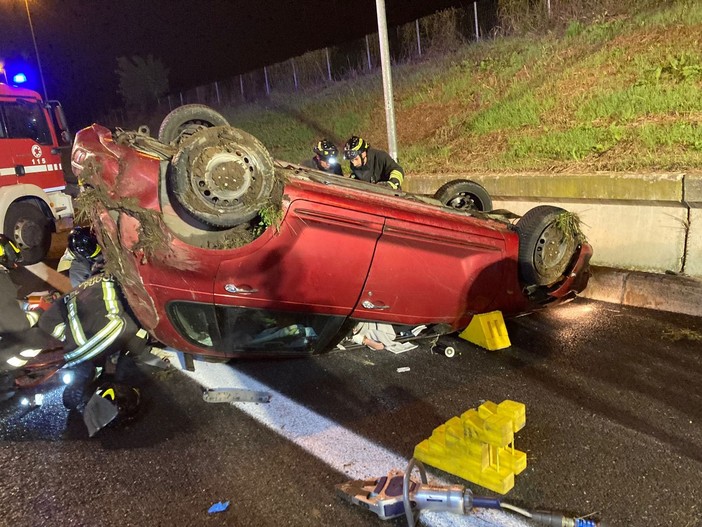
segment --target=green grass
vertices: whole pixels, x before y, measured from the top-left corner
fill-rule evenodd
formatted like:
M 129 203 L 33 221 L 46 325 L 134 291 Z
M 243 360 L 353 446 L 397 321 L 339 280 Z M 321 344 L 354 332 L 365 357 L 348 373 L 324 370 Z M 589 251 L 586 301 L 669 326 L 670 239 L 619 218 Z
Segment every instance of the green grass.
M 639 9 L 626 13 L 626 4 L 620 4 L 616 15 L 601 14 L 589 20 L 562 20 L 548 31 L 497 38 L 466 45 L 452 53 L 435 56 L 418 63 L 392 66 L 400 160 L 409 176 L 414 172 L 560 170 L 589 168 L 595 170 L 702 170 L 702 2 L 681 0 L 657 3 L 638 0 Z M 298 162 L 310 156 L 313 143 L 325 136 L 341 146 L 353 134 L 361 135 L 383 149 L 386 145 L 384 105 L 380 71 L 318 89 L 294 93 L 277 93 L 264 103 L 225 109 L 231 123 L 257 136 L 277 158 Z M 549 22 L 539 19 L 531 27 Z

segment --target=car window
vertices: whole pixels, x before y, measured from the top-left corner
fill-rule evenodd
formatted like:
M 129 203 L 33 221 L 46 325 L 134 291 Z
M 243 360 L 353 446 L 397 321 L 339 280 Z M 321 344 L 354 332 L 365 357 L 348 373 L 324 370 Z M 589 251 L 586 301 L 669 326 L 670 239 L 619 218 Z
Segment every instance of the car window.
M 50 130 L 44 114 L 42 106 L 38 103 L 16 102 L 2 103 L 7 131 L 7 138 L 30 139 L 42 145 L 49 145 L 52 143 Z
M 196 345 L 206 348 L 211 348 L 226 353 L 264 353 L 268 351 L 299 353 L 311 353 L 316 347 L 322 333 L 327 329 L 337 330 L 341 317 L 303 313 L 278 312 L 259 309 L 186 302 L 172 302 L 168 308 L 168 313 L 174 325 L 184 338 Z

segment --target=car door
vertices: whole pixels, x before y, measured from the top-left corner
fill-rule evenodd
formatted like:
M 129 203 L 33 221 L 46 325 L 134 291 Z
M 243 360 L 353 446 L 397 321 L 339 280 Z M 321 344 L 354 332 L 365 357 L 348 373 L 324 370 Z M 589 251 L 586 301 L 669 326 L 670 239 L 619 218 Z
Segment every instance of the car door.
M 416 223 L 388 218 L 382 235 L 378 243 L 366 285 L 352 317 L 367 320 L 398 322 L 406 324 L 447 323 L 459 326 L 468 313 L 481 313 L 489 307 L 503 281 L 504 271 L 508 263 L 503 261 L 504 239 L 494 230 L 467 223 L 445 224 Z
M 329 341 L 338 331 L 358 302 L 384 221 L 383 217 L 300 199 L 292 202 L 277 233 L 268 235 L 267 240 L 257 240 L 220 264 L 214 284 L 214 297 L 223 348 L 236 353 L 273 351 L 310 352 Z

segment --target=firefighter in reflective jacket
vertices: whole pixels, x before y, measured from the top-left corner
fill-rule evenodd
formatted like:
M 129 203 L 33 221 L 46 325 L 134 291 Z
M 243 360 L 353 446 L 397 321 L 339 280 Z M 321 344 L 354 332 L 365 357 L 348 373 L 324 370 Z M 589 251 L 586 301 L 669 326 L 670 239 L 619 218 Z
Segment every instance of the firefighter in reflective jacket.
M 344 157 L 350 162 L 351 174 L 352 178 L 391 187 L 396 190 L 400 190 L 404 179 L 404 169 L 386 152 L 373 148 L 363 139 L 357 136 L 352 136 L 344 146 Z
M 146 345 L 147 333 L 139 325 L 129 310 L 120 287 L 114 278 L 108 274 L 100 274 L 92 277 L 78 285 L 75 289 L 57 300 L 41 316 L 38 323 L 39 327 L 64 343 L 66 367 L 70 367 L 89 361 L 98 366 L 103 366 L 107 358 L 120 351 L 129 351 L 136 354 L 140 353 Z
M 139 354 L 146 348 L 148 333 L 141 328 L 129 310 L 118 284 L 112 276 L 100 274 L 91 277 L 69 293 L 49 304 L 44 312 L 39 315 L 37 324 L 32 330 L 41 332 L 46 338 L 47 342 L 57 340 L 63 343 L 65 367 L 73 367 L 84 364 L 88 367 L 82 369 L 86 381 L 91 380 L 95 367 L 105 367 L 108 358 L 113 358 L 115 364 L 121 353 Z M 37 336 L 28 331 L 20 334 L 21 339 L 19 343 L 0 350 L 0 371 L 10 371 L 27 365 L 41 350 L 34 346 L 27 347 L 26 337 L 33 336 L 35 342 Z
M 0 314 L 0 334 L 24 332 L 36 323 L 39 317 L 38 313 L 23 311 L 17 299 L 17 288 L 10 277 L 10 273 L 22 259 L 19 248 L 6 236 L 0 233 Z

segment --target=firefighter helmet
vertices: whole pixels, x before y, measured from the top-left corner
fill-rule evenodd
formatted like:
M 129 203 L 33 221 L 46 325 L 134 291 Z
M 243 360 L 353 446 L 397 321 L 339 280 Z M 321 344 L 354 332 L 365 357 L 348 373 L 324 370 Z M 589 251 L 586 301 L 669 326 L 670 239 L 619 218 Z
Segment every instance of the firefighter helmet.
M 111 402 L 117 409 L 117 415 L 111 424 L 116 424 L 129 422 L 135 418 L 139 410 L 141 399 L 139 390 L 137 388 L 123 384 L 111 382 L 106 382 L 99 386 L 95 394 Z
M 357 136 L 352 136 L 347 142 L 344 147 L 344 155 L 345 159 L 350 160 L 355 158 L 363 152 L 367 151 L 370 145 L 362 138 Z
M 68 237 L 68 247 L 71 252 L 89 259 L 95 259 L 101 252 L 101 248 L 99 245 L 96 237 L 90 228 L 86 227 L 74 227 L 71 231 Z
M 17 263 L 22 261 L 21 253 L 18 247 L 8 237 L 3 234 L 0 234 L 0 265 L 1 265 L 9 269 L 16 267 Z
M 336 146 L 330 141 L 326 139 L 323 139 L 317 143 L 313 149 L 313 150 L 318 157 L 328 162 L 334 163 L 338 155 L 338 150 Z

